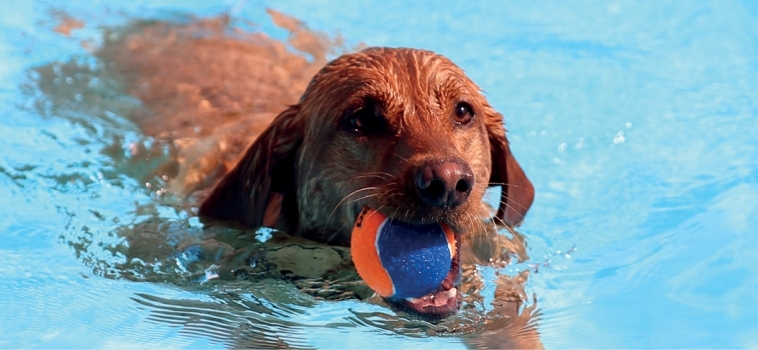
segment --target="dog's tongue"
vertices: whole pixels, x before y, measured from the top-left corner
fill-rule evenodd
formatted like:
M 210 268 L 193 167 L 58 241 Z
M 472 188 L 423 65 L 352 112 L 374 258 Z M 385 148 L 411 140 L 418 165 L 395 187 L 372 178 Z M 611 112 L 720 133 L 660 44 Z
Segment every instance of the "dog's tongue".
M 458 253 L 453 259 L 451 269 L 436 291 L 418 298 L 409 298 L 402 301 L 403 306 L 419 313 L 441 317 L 453 314 L 459 309 L 460 305 L 461 297 L 456 286 L 460 285 L 461 275 L 461 271 Z

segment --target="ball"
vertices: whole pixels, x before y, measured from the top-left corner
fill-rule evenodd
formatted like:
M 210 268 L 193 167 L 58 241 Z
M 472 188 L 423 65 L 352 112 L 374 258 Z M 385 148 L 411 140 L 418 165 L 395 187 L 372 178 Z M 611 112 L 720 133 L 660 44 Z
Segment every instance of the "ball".
M 365 207 L 356 220 L 351 236 L 351 255 L 358 273 L 370 288 L 382 296 L 393 299 L 417 298 L 435 292 L 450 270 L 456 251 L 455 237 L 451 229 L 443 223 L 437 223 L 416 225 L 389 219 L 378 211 Z

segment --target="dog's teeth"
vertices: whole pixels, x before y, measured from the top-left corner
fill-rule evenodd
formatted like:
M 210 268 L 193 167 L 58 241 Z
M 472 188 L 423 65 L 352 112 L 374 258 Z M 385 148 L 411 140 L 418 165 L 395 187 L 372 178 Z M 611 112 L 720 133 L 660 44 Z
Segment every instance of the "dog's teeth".
M 421 303 L 428 304 L 436 306 L 441 306 L 448 302 L 447 301 L 456 297 L 458 293 L 458 289 L 454 287 L 450 289 L 443 292 L 438 292 L 419 298 L 406 298 L 405 301 L 412 303 Z

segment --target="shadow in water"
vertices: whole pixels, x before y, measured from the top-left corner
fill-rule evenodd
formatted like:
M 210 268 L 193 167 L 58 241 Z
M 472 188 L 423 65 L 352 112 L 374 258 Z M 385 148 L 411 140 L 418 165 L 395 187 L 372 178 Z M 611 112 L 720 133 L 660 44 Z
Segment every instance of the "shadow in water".
M 61 238 L 97 276 L 141 282 L 164 283 L 197 292 L 204 300 L 173 300 L 141 293 L 132 297 L 137 306 L 149 311 L 148 321 L 178 326 L 183 334 L 209 338 L 228 347 L 265 348 L 310 348 L 311 334 L 319 329 L 379 329 L 414 339 L 430 337 L 456 337 L 472 348 L 541 347 L 537 325 L 539 314 L 535 298 L 528 297 L 523 289 L 529 272 L 514 276 L 500 274 L 511 261 L 527 261 L 524 236 L 487 223 L 485 231 L 468 236 L 462 248 L 464 306 L 458 315 L 432 321 L 391 309 L 362 282 L 354 269 L 348 248 L 324 245 L 263 228 L 254 231 L 236 227 L 203 226 L 195 215 L 199 195 L 236 163 L 238 157 L 261 130 L 262 122 L 297 100 L 312 75 L 332 56 L 346 50 L 339 39 L 310 31 L 299 21 L 274 11 L 268 11 L 274 23 L 290 32 L 287 44 L 259 33 L 242 30 L 242 22 L 226 16 L 208 19 L 178 19 L 174 22 L 135 21 L 124 27 L 104 30 L 102 44 L 87 55 L 31 69 L 25 90 L 33 102 L 28 107 L 36 113 L 53 118 L 63 118 L 90 131 L 93 140 L 81 140 L 84 145 L 101 145 L 100 180 L 134 193 L 134 198 L 113 198 L 135 203 L 131 210 L 121 211 L 86 204 L 59 208 L 71 218 Z M 98 187 L 89 186 L 95 180 L 74 171 L 54 176 L 57 190 L 71 190 L 72 182 L 83 193 L 99 197 Z M 77 22 L 77 26 L 62 33 L 62 40 L 80 40 L 71 34 L 87 23 Z M 325 310 L 336 315 L 328 320 L 319 317 Z M 82 45 L 93 47 L 88 39 Z

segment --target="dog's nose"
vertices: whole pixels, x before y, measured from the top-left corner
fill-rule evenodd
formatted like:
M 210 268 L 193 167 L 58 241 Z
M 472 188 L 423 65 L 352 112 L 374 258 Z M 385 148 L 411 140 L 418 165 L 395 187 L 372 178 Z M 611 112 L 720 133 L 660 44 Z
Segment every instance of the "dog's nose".
M 465 161 L 458 159 L 451 159 L 453 160 L 434 161 L 424 164 L 417 169 L 415 179 L 415 187 L 421 199 L 427 204 L 443 208 L 454 208 L 466 202 L 474 183 L 474 177 L 469 166 Z

